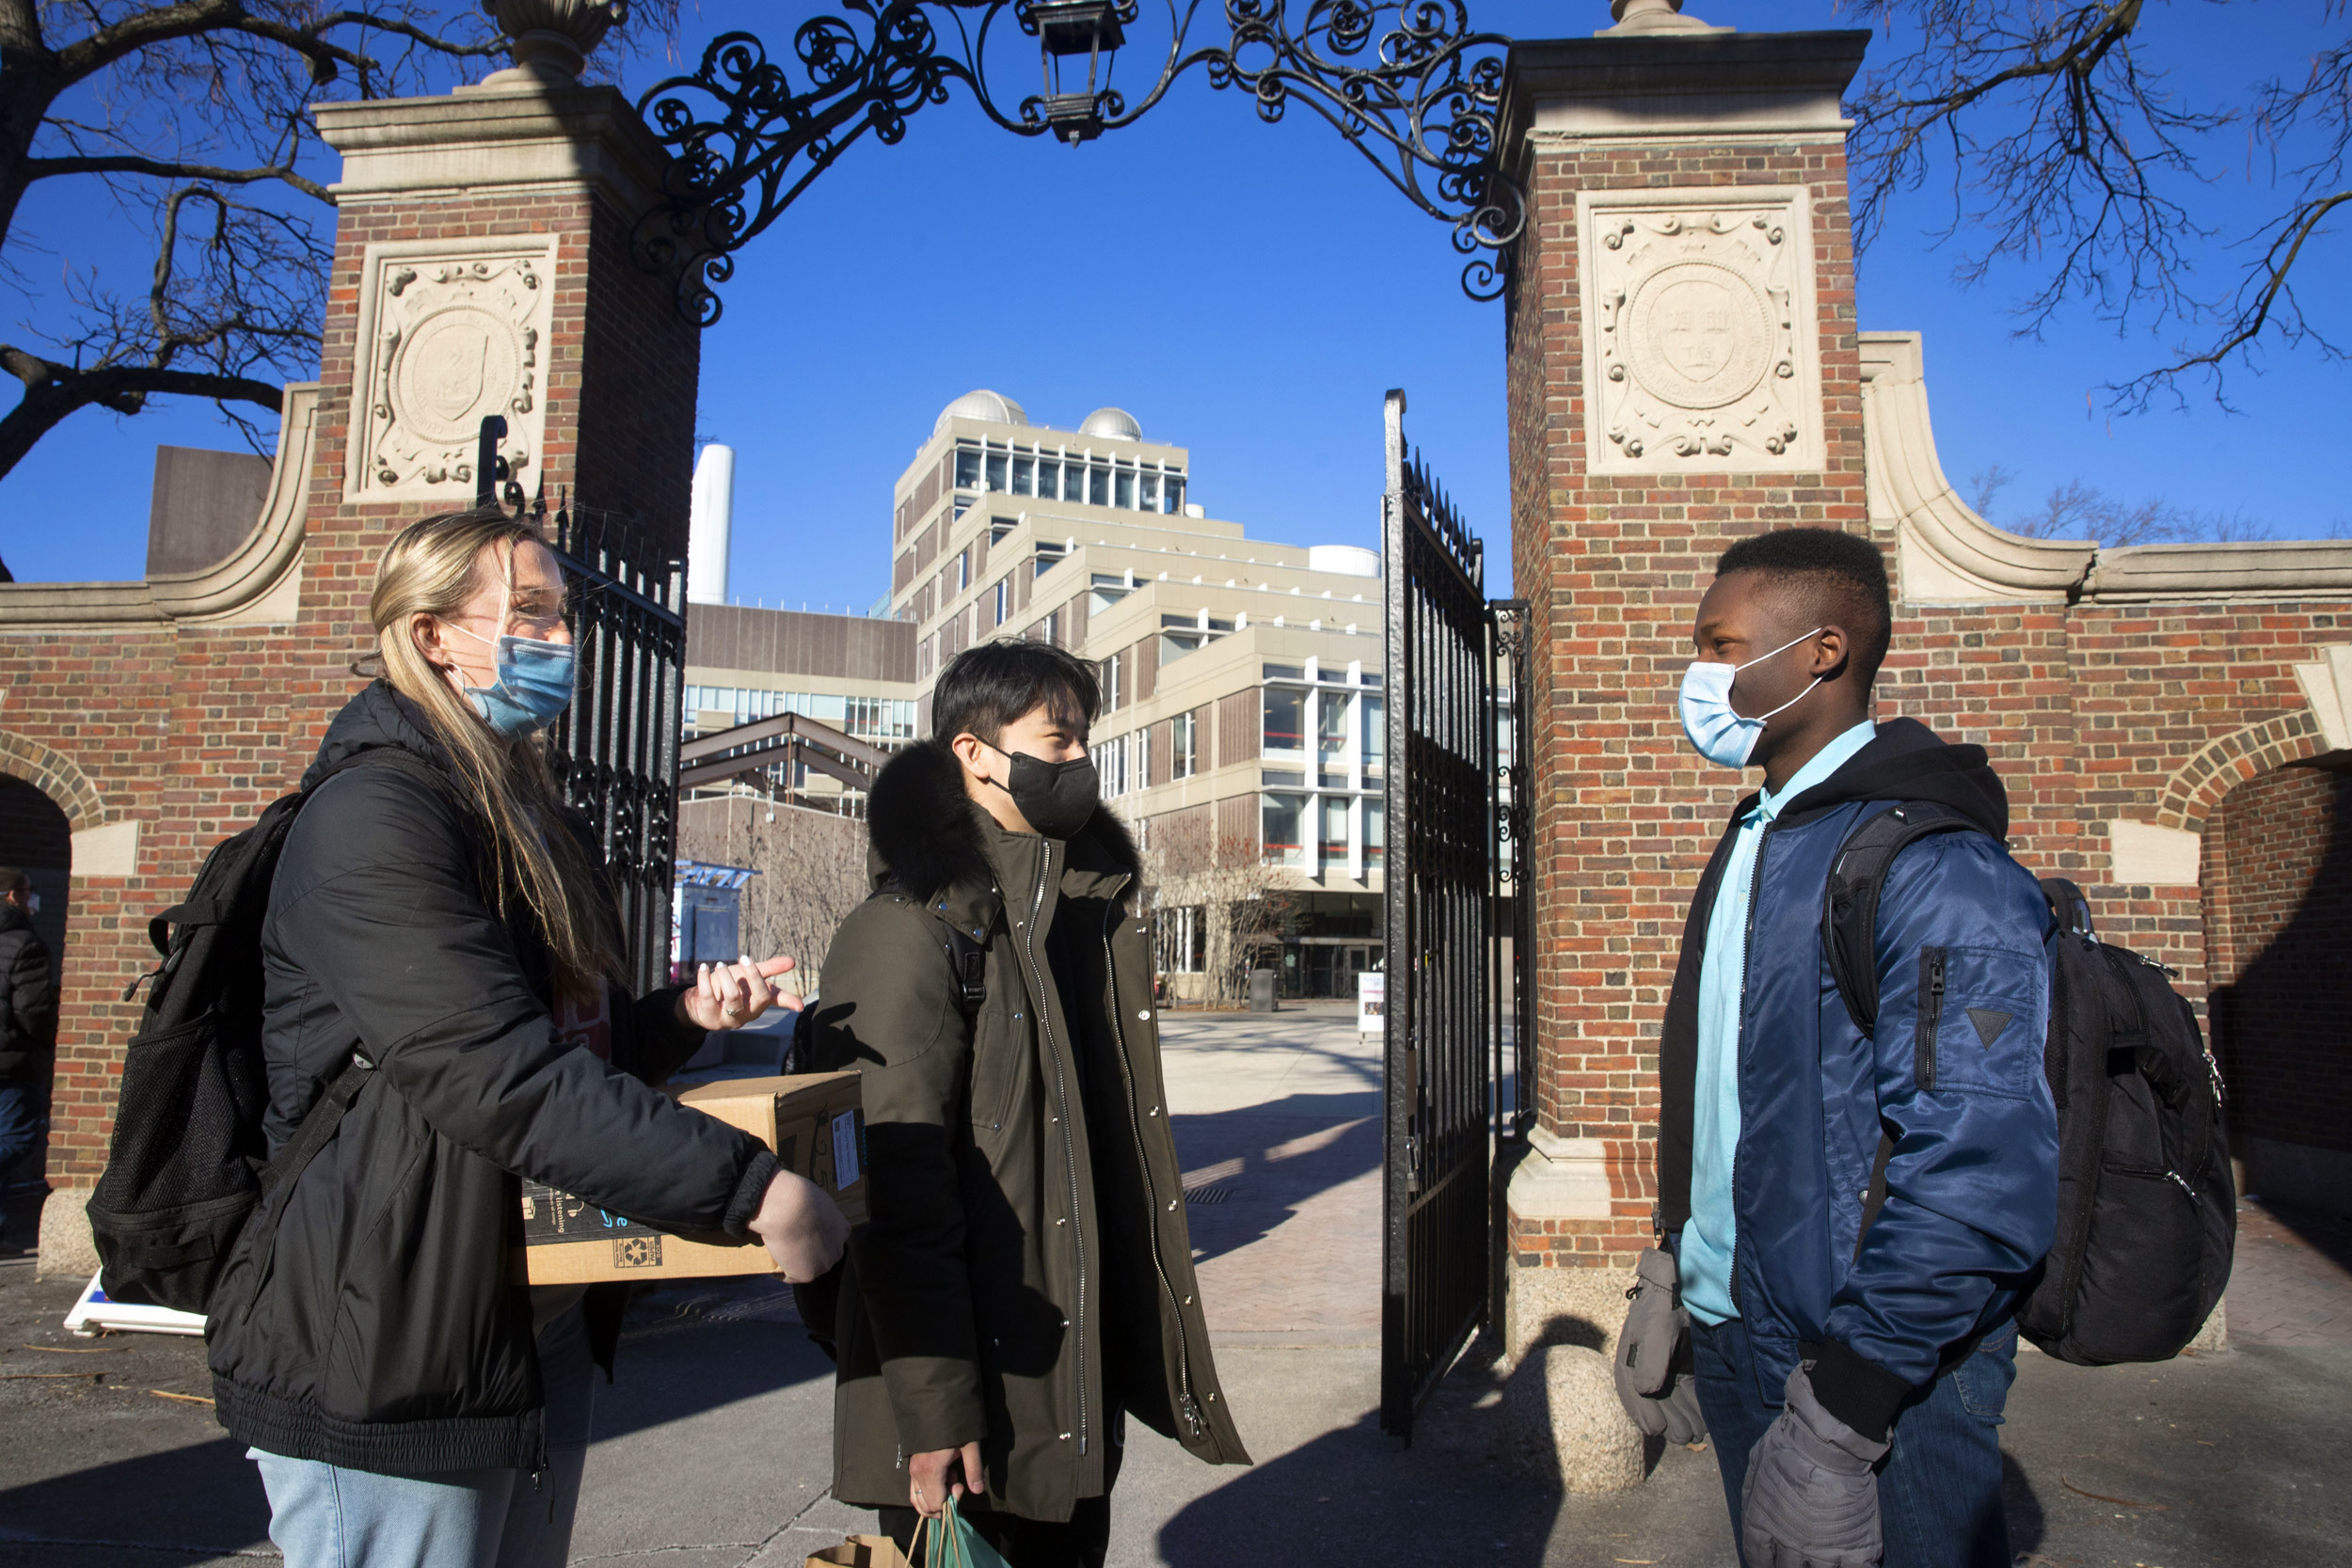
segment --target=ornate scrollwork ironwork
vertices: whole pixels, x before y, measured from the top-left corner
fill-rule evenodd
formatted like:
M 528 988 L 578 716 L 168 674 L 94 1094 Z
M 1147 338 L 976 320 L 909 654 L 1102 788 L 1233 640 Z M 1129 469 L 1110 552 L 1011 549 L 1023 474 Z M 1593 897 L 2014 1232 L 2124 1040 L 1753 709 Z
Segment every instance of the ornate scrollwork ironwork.
M 798 76 L 753 34 L 734 31 L 712 40 L 694 73 L 664 80 L 644 94 L 639 108 L 675 159 L 660 203 L 639 222 L 634 245 L 642 266 L 675 275 L 679 309 L 705 326 L 722 313 L 716 289 L 733 277 L 735 252 L 764 230 L 860 136 L 897 143 L 915 109 L 945 102 L 960 81 L 992 121 L 1017 135 L 1053 135 L 1074 143 L 1135 123 L 1197 66 L 1216 88 L 1246 91 L 1264 121 L 1279 121 L 1295 101 L 1324 118 L 1413 204 L 1451 226 L 1466 293 L 1483 301 L 1502 294 L 1511 248 L 1525 224 L 1524 194 L 1499 166 L 1498 121 L 1507 37 L 1471 30 L 1465 0 L 1308 0 L 1300 26 L 1287 27 L 1286 0 L 1223 0 L 1228 37 L 1211 45 L 1187 45 L 1206 0 L 1166 0 L 1168 36 L 1157 80 L 1133 103 L 1110 84 L 1106 57 L 1139 16 L 1138 0 L 844 0 L 867 24 L 825 16 L 802 23 L 791 38 Z M 1038 40 L 1044 87 L 1006 112 L 987 81 L 992 38 L 1011 41 L 999 21 L 1009 8 L 1021 35 Z M 1083 90 L 1061 90 L 1058 60 L 1084 55 L 1088 76 Z

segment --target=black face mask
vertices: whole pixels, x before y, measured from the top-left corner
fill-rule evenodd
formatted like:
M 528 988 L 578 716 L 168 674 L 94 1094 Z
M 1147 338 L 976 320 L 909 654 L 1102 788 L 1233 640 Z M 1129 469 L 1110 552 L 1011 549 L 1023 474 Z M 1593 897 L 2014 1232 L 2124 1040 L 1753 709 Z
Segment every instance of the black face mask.
M 1093 815 L 1099 800 L 1099 774 L 1091 759 L 1084 755 L 1057 765 L 1024 752 L 1011 752 L 991 746 L 1010 762 L 1010 782 L 1003 786 L 1022 815 L 1042 836 L 1065 841 L 1083 830 Z

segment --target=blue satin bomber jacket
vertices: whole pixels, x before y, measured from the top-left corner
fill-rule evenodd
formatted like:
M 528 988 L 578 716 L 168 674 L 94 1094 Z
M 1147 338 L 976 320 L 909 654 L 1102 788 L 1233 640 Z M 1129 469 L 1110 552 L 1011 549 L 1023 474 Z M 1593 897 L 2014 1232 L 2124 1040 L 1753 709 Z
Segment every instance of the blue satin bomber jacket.
M 2058 1160 L 2056 1114 L 2043 1071 L 2053 926 L 2037 881 L 1984 832 L 1949 832 L 1912 844 L 1894 860 L 1877 918 L 1875 953 L 1881 997 L 1875 1039 L 1852 1023 L 1828 971 L 1821 934 L 1827 872 L 1855 825 L 1903 799 L 1836 800 L 1837 778 L 1786 809 L 1758 846 L 1737 1058 L 1741 1123 L 1734 1161 L 1733 1298 L 1754 1344 L 1762 1388 L 1775 1393 L 1799 1360 L 1817 1357 L 1812 1382 L 1826 1407 L 1862 1433 L 1883 1433 L 1901 1404 L 2007 1317 L 2053 1239 Z M 1690 1109 L 1694 1034 L 1699 949 L 1731 836 L 1726 832 L 1694 899 L 1661 1047 L 1661 1228 L 1674 1233 L 1687 1218 Z M 1883 1128 L 1892 1141 L 1884 1205 L 1864 1236 L 1862 1217 Z M 1922 1037 L 1932 1059 L 1932 1086 L 1922 1083 Z

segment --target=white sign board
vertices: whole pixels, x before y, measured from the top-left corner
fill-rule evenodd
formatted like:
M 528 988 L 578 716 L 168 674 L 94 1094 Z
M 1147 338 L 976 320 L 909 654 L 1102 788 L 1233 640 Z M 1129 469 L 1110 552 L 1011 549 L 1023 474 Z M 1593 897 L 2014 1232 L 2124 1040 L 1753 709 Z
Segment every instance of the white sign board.
M 1358 976 L 1358 1028 L 1360 1033 L 1377 1033 L 1385 1029 L 1385 974 L 1377 971 L 1360 972 Z

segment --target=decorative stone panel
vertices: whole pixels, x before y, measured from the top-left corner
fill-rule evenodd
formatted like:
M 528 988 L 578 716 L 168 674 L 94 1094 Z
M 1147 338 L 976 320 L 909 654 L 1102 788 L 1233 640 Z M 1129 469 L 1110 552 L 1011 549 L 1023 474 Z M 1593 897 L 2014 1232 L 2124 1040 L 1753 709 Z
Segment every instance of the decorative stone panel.
M 1810 251 L 1810 192 L 1802 186 L 1585 191 L 1578 194 L 1587 388 L 1586 463 L 1593 473 L 1772 472 L 1820 469 L 1824 463 L 1818 330 Z
M 369 245 L 363 263 L 346 495 L 352 500 L 444 500 L 462 506 L 474 497 L 480 420 L 502 414 L 509 429 L 501 449 L 513 477 L 530 490 L 545 446 L 545 367 L 549 348 L 557 238 L 538 233 Z

